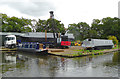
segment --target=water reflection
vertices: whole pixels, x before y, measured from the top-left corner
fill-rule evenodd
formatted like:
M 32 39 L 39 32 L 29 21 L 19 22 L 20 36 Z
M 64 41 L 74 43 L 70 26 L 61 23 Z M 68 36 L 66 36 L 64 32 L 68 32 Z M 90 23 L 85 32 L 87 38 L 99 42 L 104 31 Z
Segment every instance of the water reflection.
M 68 58 L 58 57 L 54 56 L 37 54 L 21 52 L 16 52 L 12 53 L 8 52 L 10 53 L 3 53 L 2 58 L 3 56 L 2 63 L 3 63 L 2 66 L 3 76 L 12 77 L 112 77 L 117 77 L 118 75 L 118 62 L 120 62 L 119 58 L 120 56 L 120 52 L 111 53 L 103 55 L 95 56 L 90 56 L 74 58 Z

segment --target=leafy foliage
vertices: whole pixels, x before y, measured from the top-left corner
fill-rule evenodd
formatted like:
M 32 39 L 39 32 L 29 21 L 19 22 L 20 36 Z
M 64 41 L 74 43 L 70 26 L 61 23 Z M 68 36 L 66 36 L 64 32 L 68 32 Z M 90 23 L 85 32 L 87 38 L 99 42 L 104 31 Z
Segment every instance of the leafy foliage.
M 117 37 L 113 36 L 108 36 L 109 41 L 110 40 L 113 40 L 113 43 L 118 45 L 118 42 Z
M 120 30 L 120 19 L 115 17 L 114 18 L 108 17 L 102 19 L 101 20 L 97 19 L 94 19 L 91 25 L 91 27 L 87 24 L 84 23 L 83 25 L 83 22 L 76 24 L 69 24 L 69 28 L 68 26 L 69 33 L 73 33 L 75 35 L 75 39 L 78 40 L 83 40 L 87 38 L 92 38 L 97 39 L 95 38 L 102 39 L 107 39 L 108 36 L 114 36 L 118 38 L 119 41 L 120 39 L 120 34 L 119 36 Z M 82 29 L 81 27 L 82 24 Z
M 81 40 L 85 39 L 89 37 L 89 33 L 90 27 L 87 23 L 83 22 L 81 22 L 77 24 L 69 24 L 69 28 L 68 26 L 69 33 L 73 33 L 75 37 L 76 40 Z
M 61 22 L 55 19 L 42 20 L 40 19 L 37 21 L 33 19 L 34 20 L 22 18 L 18 18 L 13 16 L 14 17 L 9 17 L 5 14 L 1 14 L 2 18 L 2 27 L 0 27 L 2 30 L 2 32 L 31 32 L 33 29 L 33 31 L 36 30 L 36 32 L 45 32 L 46 29 L 48 33 L 49 32 L 54 32 L 52 31 L 56 32 L 65 33 L 65 28 L 63 23 L 59 23 Z
M 31 21 L 29 19 L 19 18 L 12 16 L 14 17 L 9 17 L 5 14 L 1 14 L 2 16 L 2 28 L 1 26 L 2 32 L 31 32 L 32 31 L 30 27 L 27 26 L 31 24 L 30 23 Z
M 36 27 L 37 26 L 36 32 L 37 31 L 38 32 L 42 32 L 40 31 L 45 32 L 46 29 L 47 31 L 48 32 L 54 32 L 52 31 L 57 32 L 61 32 L 59 33 L 65 32 L 65 28 L 63 23 L 59 23 L 61 22 L 55 19 L 41 20 L 39 18 L 39 22 L 38 20 Z

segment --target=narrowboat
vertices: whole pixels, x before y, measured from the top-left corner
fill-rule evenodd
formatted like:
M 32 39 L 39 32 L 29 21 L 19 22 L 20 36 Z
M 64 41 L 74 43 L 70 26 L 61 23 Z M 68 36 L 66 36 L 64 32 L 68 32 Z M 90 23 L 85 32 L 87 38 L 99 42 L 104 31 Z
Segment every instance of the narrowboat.
M 112 49 L 114 46 L 113 42 L 111 41 L 113 40 L 100 39 L 87 39 L 82 42 L 82 47 L 88 49 L 94 49 L 92 50 L 96 49 L 94 50 L 105 49 Z
M 20 51 L 32 53 L 38 53 L 47 54 L 48 52 L 48 48 L 45 48 L 47 47 L 43 44 L 31 42 L 21 42 L 23 43 L 19 43 L 17 46 L 17 51 Z

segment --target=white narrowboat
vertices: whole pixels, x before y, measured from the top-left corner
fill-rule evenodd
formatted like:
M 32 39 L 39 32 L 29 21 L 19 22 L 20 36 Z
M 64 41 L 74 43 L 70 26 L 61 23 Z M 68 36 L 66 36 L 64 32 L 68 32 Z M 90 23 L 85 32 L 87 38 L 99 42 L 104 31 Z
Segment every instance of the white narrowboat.
M 112 40 L 98 39 L 87 39 L 82 42 L 82 47 L 88 49 L 93 49 L 97 50 L 102 49 L 112 49 L 114 46 L 113 42 L 112 41 Z

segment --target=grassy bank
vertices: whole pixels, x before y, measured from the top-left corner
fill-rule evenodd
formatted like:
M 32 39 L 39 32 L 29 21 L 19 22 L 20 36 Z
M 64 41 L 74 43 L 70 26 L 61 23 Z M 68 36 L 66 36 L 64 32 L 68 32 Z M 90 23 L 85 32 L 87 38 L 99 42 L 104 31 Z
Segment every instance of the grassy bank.
M 116 51 L 120 50 L 120 46 L 117 46 L 112 49 L 108 49 L 96 50 L 86 50 L 82 49 L 79 45 L 78 47 L 74 46 L 76 47 L 72 47 L 68 49 L 65 49 L 64 52 L 49 52 L 50 54 L 58 56 L 67 57 L 78 57 L 92 55 L 101 55 L 107 53 Z

